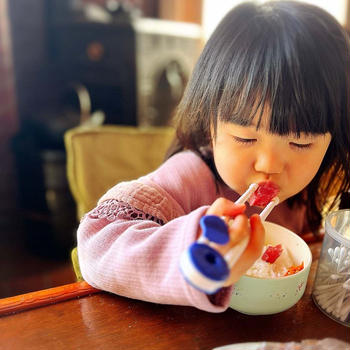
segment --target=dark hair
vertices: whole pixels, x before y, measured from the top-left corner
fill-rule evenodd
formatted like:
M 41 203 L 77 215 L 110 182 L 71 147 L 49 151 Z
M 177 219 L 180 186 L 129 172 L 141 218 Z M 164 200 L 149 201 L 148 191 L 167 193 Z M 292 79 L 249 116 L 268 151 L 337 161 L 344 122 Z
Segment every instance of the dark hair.
M 280 135 L 305 133 L 316 134 L 331 133 L 332 139 L 319 170 L 314 178 L 304 191 L 287 200 L 289 205 L 306 203 L 309 226 L 314 231 L 319 227 L 322 218 L 321 213 L 327 199 L 335 195 L 329 210 L 334 207 L 341 193 L 349 190 L 349 162 L 350 64 L 350 49 L 349 38 L 345 31 L 331 15 L 316 6 L 292 1 L 273 1 L 258 5 L 254 3 L 244 3 L 231 10 L 220 23 L 206 44 L 200 56 L 176 113 L 178 149 L 191 149 L 197 151 L 203 146 L 210 145 L 210 124 L 216 129 L 217 119 L 245 125 L 249 125 L 257 111 L 261 111 L 260 119 L 265 108 L 269 108 L 270 118 L 269 130 Z

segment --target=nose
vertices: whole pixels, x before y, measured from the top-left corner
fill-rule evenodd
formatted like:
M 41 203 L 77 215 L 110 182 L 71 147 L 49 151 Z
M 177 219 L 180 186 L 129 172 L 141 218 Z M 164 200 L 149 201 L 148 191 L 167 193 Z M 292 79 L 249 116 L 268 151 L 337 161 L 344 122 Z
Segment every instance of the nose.
M 268 148 L 259 150 L 254 166 L 255 170 L 260 173 L 269 174 L 279 174 L 283 171 L 284 165 L 283 154 L 275 147 L 270 147 Z

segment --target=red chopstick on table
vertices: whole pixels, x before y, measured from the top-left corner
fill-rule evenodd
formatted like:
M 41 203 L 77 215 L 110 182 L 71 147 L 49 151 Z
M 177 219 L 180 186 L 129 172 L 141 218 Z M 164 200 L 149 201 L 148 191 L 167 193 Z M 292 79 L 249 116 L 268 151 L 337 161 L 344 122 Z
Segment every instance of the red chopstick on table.
M 101 292 L 101 290 L 94 288 L 84 281 L 78 282 L 38 291 L 28 293 L 6 298 L 0 299 L 0 316 L 18 312 L 43 306 L 68 300 L 79 297 Z

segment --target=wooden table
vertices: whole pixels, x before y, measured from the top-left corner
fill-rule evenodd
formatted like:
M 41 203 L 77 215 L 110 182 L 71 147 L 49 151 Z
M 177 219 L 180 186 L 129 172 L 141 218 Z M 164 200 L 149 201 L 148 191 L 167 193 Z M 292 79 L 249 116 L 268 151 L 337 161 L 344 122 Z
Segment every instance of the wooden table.
M 119 350 L 128 349 L 170 349 L 209 349 L 226 344 L 253 341 L 299 341 L 310 338 L 317 339 L 332 337 L 350 342 L 350 334 L 348 328 L 330 319 L 318 310 L 311 298 L 312 285 L 314 277 L 321 243 L 312 244 L 314 259 L 306 292 L 300 301 L 292 308 L 282 313 L 268 316 L 247 316 L 230 309 L 220 314 L 213 314 L 201 311 L 191 307 L 160 305 L 129 299 L 102 292 L 8 315 L 0 318 L 0 349 L 36 349 L 115 349 Z

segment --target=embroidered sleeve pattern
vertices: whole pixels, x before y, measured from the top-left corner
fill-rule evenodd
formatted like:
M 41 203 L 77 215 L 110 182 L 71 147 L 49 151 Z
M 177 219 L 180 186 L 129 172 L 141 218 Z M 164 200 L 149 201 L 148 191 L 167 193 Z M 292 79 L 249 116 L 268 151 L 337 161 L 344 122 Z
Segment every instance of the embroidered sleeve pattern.
M 103 202 L 94 209 L 88 214 L 90 218 L 95 219 L 100 219 L 104 218 L 111 222 L 117 219 L 142 220 L 150 220 L 155 222 L 160 225 L 164 225 L 164 221 L 160 219 L 142 211 L 137 209 L 126 203 L 114 199 L 110 199 Z

